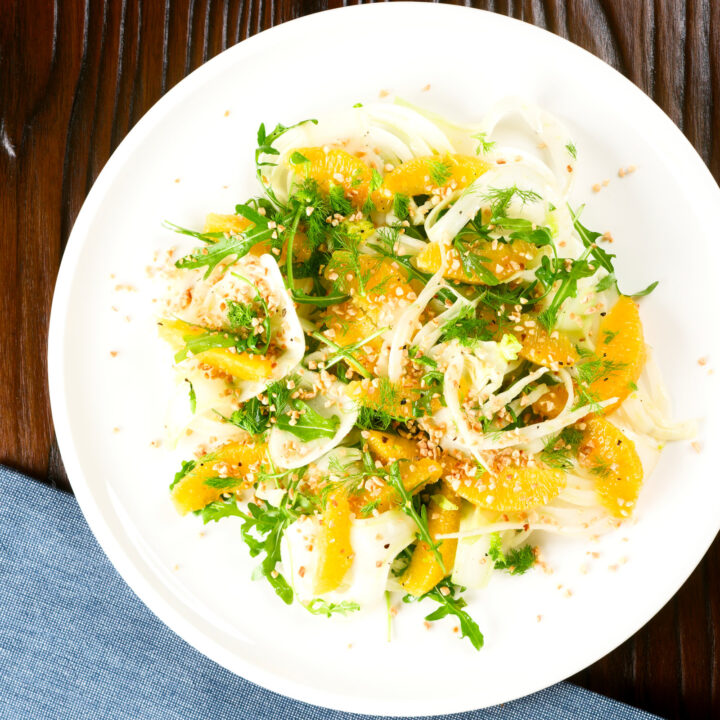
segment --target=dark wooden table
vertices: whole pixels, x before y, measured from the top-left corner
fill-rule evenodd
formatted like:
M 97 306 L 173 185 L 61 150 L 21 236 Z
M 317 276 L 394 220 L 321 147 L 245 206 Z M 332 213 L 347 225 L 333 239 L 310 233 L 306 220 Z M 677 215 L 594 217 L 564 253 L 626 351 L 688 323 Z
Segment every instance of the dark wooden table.
M 236 42 L 284 21 L 345 3 L 296 0 L 54 0 L 0 0 L 0 461 L 65 490 L 70 488 L 55 442 L 47 392 L 46 335 L 54 282 L 69 231 L 90 187 L 114 149 L 136 122 L 164 93 L 202 63 Z M 501 0 L 465 3 L 513 16 L 548 29 L 586 48 L 626 75 L 657 102 L 687 135 L 716 178 L 720 179 L 720 0 Z M 572 679 L 580 685 L 670 718 L 720 718 L 720 539 L 716 541 L 706 557 L 674 599 L 636 635 L 606 657 Z

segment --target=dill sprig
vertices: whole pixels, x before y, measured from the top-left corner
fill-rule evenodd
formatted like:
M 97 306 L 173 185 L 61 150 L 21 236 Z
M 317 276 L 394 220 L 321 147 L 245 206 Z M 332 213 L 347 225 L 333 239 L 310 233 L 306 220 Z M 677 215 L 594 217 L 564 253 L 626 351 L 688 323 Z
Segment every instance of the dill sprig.
M 487 328 L 488 323 L 485 319 L 477 316 L 475 307 L 471 305 L 464 305 L 456 317 L 446 322 L 442 327 L 442 334 L 438 342 L 446 342 L 456 338 L 462 346 L 472 347 L 483 341 L 489 341 L 493 339 L 492 333 Z
M 495 141 L 489 141 L 487 138 L 487 133 L 483 132 L 479 132 L 470 136 L 478 141 L 478 145 L 476 149 L 476 155 L 487 154 L 493 150 L 496 145 Z
M 534 547 L 527 544 L 518 548 L 513 548 L 507 552 L 503 552 L 501 535 L 498 531 L 491 534 L 490 546 L 488 550 L 488 556 L 493 560 L 495 569 L 504 570 L 513 575 L 523 574 L 535 564 L 536 558 Z
M 448 161 L 437 159 L 429 159 L 427 163 L 430 177 L 436 186 L 442 186 L 449 180 L 452 175 L 452 167 Z
M 532 202 L 536 202 L 542 199 L 536 191 L 520 189 L 515 185 L 504 188 L 488 188 L 487 192 L 483 195 L 483 199 L 491 203 L 492 216 L 490 222 L 496 224 L 501 219 L 507 217 L 506 212 L 512 200 L 516 197 L 523 205 Z
M 545 442 L 544 447 L 540 454 L 541 460 L 549 467 L 564 470 L 571 470 L 574 466 L 573 459 L 577 454 L 583 436 L 583 432 L 572 426 L 563 429 L 561 432 L 550 437 Z

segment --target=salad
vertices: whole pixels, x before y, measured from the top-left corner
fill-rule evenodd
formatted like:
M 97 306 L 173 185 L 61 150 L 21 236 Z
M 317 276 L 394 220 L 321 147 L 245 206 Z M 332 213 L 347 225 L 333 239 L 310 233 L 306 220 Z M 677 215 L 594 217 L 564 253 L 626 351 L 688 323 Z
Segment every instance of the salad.
M 208 214 L 202 231 L 166 224 L 196 244 L 172 253 L 162 272 L 160 336 L 171 345 L 179 393 L 169 425 L 172 438 L 187 456 L 169 487 L 171 499 L 180 514 L 194 513 L 203 523 L 233 520 L 258 565 L 254 577 L 264 577 L 285 604 L 297 601 L 315 615 L 347 614 L 381 604 L 399 592 L 407 602 L 429 599 L 437 605 L 425 620 L 456 616 L 460 634 L 480 650 L 484 636 L 467 611 L 464 594 L 484 587 L 496 571 L 520 576 L 539 562 L 542 533 L 592 536 L 612 530 L 632 517 L 643 484 L 665 442 L 692 435 L 692 424 L 672 424 L 660 377 L 645 341 L 637 300 L 658 284 L 633 293 L 616 276 L 610 236 L 587 228 L 569 199 L 578 153 L 564 125 L 540 108 L 513 100 L 498 104 L 478 125 L 464 126 L 399 102 L 356 106 L 323 119 L 259 129 L 255 154 L 259 193 L 226 214 Z M 503 129 L 511 120 L 522 129 L 523 146 L 503 142 Z

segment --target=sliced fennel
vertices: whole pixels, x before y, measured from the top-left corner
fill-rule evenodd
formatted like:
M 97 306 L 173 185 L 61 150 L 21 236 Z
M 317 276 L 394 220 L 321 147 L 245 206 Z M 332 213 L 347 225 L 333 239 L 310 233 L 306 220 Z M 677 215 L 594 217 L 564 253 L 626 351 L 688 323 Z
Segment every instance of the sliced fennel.
M 469 503 L 464 503 L 458 533 L 459 537 L 452 577 L 453 582 L 464 587 L 478 589 L 487 586 L 494 565 L 487 555 L 492 530 L 482 533 L 484 527 L 492 527 L 492 522 L 497 518 L 497 513 L 491 513 Z
M 329 602 L 352 601 L 367 609 L 382 603 L 387 583 L 389 570 L 393 560 L 401 551 L 415 540 L 416 527 L 412 520 L 399 510 L 392 510 L 367 519 L 357 519 L 352 523 L 351 540 L 354 556 L 352 565 L 339 589 L 325 594 L 321 597 Z M 282 547 L 283 567 L 289 568 L 288 577 L 299 600 L 306 601 L 316 597 L 314 586 L 318 564 L 318 553 L 307 549 L 314 543 L 320 528 L 318 516 L 307 516 L 290 525 L 283 536 Z

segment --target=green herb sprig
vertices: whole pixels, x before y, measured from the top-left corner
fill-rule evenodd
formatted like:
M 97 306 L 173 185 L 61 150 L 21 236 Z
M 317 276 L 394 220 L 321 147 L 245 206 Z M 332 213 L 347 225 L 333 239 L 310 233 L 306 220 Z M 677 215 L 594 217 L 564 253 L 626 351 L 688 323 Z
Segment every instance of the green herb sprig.
M 400 507 L 405 514 L 412 519 L 416 526 L 418 535 L 421 541 L 426 543 L 432 552 L 444 574 L 446 570 L 441 553 L 439 551 L 439 544 L 434 541 L 430 534 L 427 517 L 427 508 L 423 503 L 418 510 L 415 506 L 412 495 L 405 487 L 401 477 L 399 461 L 396 461 L 390 465 L 387 479 L 390 485 L 394 488 L 400 499 Z
M 523 574 L 535 564 L 536 560 L 535 549 L 531 546 L 526 544 L 518 548 L 514 548 L 505 553 L 502 549 L 502 541 L 500 533 L 496 532 L 491 534 L 490 546 L 488 550 L 488 556 L 493 560 L 495 569 L 504 570 L 513 575 L 518 575 Z

